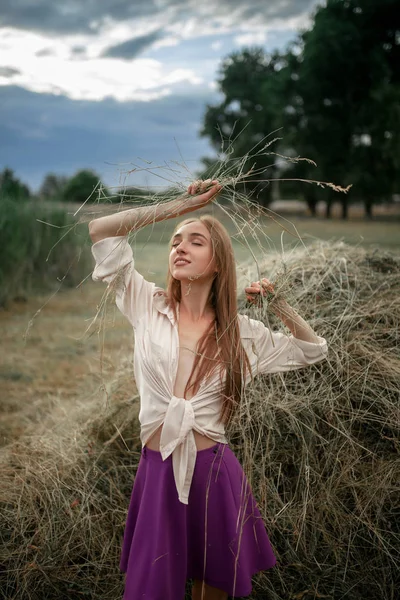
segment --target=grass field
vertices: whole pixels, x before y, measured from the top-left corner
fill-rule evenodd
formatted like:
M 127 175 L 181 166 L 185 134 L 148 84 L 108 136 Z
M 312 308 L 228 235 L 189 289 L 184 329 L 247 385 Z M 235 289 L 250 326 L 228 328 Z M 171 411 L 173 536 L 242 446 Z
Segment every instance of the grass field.
M 315 219 L 304 217 L 280 217 L 277 223 L 265 217 L 256 220 L 258 226 L 254 234 L 254 226 L 244 225 L 240 232 L 233 222 L 215 206 L 211 210 L 203 210 L 214 215 L 224 223 L 230 233 L 238 264 L 249 261 L 254 262 L 251 250 L 259 260 L 267 253 L 284 251 L 286 253 L 300 245 L 307 245 L 317 239 L 334 241 L 340 239 L 351 245 L 359 245 L 372 249 L 378 247 L 394 251 L 400 249 L 400 220 L 394 216 L 391 220 L 378 220 L 371 222 L 358 218 L 345 221 L 335 219 L 330 221 L 320 217 Z M 141 229 L 136 233 L 133 245 L 137 268 L 145 277 L 164 287 L 168 263 L 168 241 L 175 226 L 182 219 L 170 219 Z M 242 218 L 245 224 L 247 218 L 246 213 Z
M 0 392 L 2 399 L 2 425 L 0 431 L 0 444 L 20 436 L 33 423 L 42 423 L 48 413 L 56 408 L 65 411 L 83 394 L 100 386 L 100 350 L 102 339 L 94 329 L 88 337 L 84 333 L 95 313 L 105 288 L 101 283 L 94 284 L 90 278 L 80 287 L 62 291 L 53 296 L 49 294 L 30 298 L 25 302 L 14 302 L 0 312 L 0 332 L 3 350 L 0 365 Z M 342 239 L 348 243 L 381 248 L 398 252 L 400 245 L 400 224 L 398 220 L 369 222 L 354 220 L 347 221 L 290 217 L 290 223 L 281 218 L 280 222 L 291 232 L 300 234 L 302 242 L 286 232 L 282 235 L 285 254 L 299 243 L 308 243 L 317 237 L 325 240 Z M 164 287 L 168 261 L 168 241 L 177 220 L 172 219 L 144 228 L 137 233 L 133 245 L 137 270 L 147 279 Z M 110 377 L 121 360 L 126 358 L 132 347 L 132 333 L 129 326 L 114 306 L 110 309 L 109 322 L 105 332 L 103 365 L 106 380 Z M 252 237 L 250 226 L 245 227 L 240 238 L 247 241 L 259 260 L 264 254 L 281 249 L 282 228 L 268 219 L 260 222 L 262 232 L 260 247 Z M 242 261 L 253 261 L 250 250 L 232 238 L 239 269 Z M 233 224 L 213 207 L 212 212 L 225 223 L 233 237 L 237 232 Z M 124 393 L 133 393 L 135 386 L 133 380 Z M 100 393 L 99 402 L 106 396 Z
M 340 247 L 334 262 L 325 262 L 325 249 L 316 249 L 315 256 L 294 255 L 305 283 L 320 275 L 311 288 L 311 299 L 321 292 L 325 309 L 315 328 L 317 332 L 327 324 L 330 340 L 341 334 L 340 344 L 331 347 L 332 368 L 327 369 L 326 388 L 317 371 L 298 380 L 286 378 L 281 388 L 273 377 L 259 389 L 259 413 L 255 413 L 241 439 L 249 436 L 248 448 L 256 448 L 263 434 L 269 447 L 263 456 L 248 454 L 247 472 L 256 464 L 264 476 L 256 483 L 255 494 L 263 507 L 268 493 L 268 523 L 278 546 L 284 536 L 283 555 L 296 557 L 276 579 L 263 579 L 266 585 L 286 588 L 279 597 L 303 597 L 305 589 L 322 597 L 347 597 L 348 592 L 358 598 L 384 597 L 396 575 L 392 573 L 391 540 L 395 538 L 395 507 L 390 501 L 396 486 L 393 455 L 380 449 L 394 446 L 395 435 L 387 426 L 397 406 L 390 403 L 390 394 L 396 394 L 396 364 L 390 345 L 397 342 L 398 309 L 395 263 L 381 253 L 383 248 L 399 256 L 399 221 L 332 220 L 299 218 L 279 219 L 288 231 L 269 220 L 245 223 L 239 235 L 229 218 L 219 216 L 231 233 L 239 272 L 256 257 L 261 263 L 267 254 L 279 251 L 287 258 L 294 247 L 319 239 L 351 243 L 380 249 L 380 262 L 367 271 L 365 258 L 361 270 L 354 253 Z M 3 350 L 0 361 L 0 446 L 17 441 L 1 451 L 5 461 L 4 487 L 8 495 L 3 530 L 11 529 L 5 574 L 9 591 L 15 584 L 22 599 L 26 590 L 52 590 L 38 594 L 45 599 L 68 589 L 68 597 L 88 596 L 105 597 L 115 598 L 119 580 L 110 565 L 117 565 L 123 514 L 131 484 L 133 460 L 140 450 L 137 421 L 133 425 L 131 408 L 137 409 L 137 392 L 132 370 L 133 331 L 113 303 L 108 304 L 105 318 L 91 327 L 106 286 L 90 279 L 90 261 L 80 286 L 38 296 L 23 296 L 0 312 L 0 331 Z M 168 263 L 168 241 L 177 220 L 170 220 L 139 230 L 132 240 L 137 271 L 164 287 Z M 296 594 L 287 594 L 287 582 L 297 583 Z M 361 282 L 370 304 L 356 290 Z M 61 267 L 68 268 L 67 254 L 61 253 Z M 308 293 L 301 306 L 308 312 Z M 368 593 L 354 593 L 356 584 Z M 370 443 L 373 458 L 364 454 Z M 85 245 L 86 225 L 79 244 Z M 324 564 L 323 574 L 314 566 Z M 365 439 L 356 437 L 366 430 Z M 376 587 L 368 594 L 370 582 Z

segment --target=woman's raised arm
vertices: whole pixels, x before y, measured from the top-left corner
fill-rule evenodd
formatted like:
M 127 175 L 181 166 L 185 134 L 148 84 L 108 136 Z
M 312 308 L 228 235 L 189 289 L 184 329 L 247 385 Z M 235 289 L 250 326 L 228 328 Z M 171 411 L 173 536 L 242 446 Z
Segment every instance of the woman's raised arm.
M 151 223 L 169 219 L 179 216 L 198 209 L 206 205 L 214 199 L 221 189 L 222 186 L 215 180 L 209 180 L 203 181 L 196 181 L 189 186 L 186 195 L 165 203 L 133 208 L 107 216 L 100 217 L 89 222 L 89 232 L 92 242 L 94 243 L 106 238 L 126 235 L 131 231 L 139 229 Z

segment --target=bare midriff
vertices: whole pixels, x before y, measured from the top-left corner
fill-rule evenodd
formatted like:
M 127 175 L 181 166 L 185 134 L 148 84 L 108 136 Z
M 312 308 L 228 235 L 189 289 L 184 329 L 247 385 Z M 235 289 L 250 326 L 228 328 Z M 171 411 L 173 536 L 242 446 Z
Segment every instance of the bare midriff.
M 217 442 L 213 440 L 207 436 L 205 436 L 194 430 L 193 432 L 194 434 L 197 450 L 202 450 L 214 446 Z M 160 451 L 160 441 L 161 433 L 163 425 L 161 425 L 145 445 L 152 450 Z
M 179 324 L 179 356 L 178 365 L 174 389 L 174 396 L 181 398 L 185 397 L 188 402 L 193 396 L 184 397 L 184 392 L 193 364 L 198 341 L 208 327 L 210 321 L 207 321 L 201 325 L 196 326 L 191 322 L 184 321 L 180 315 Z M 197 450 L 202 450 L 216 445 L 216 441 L 193 430 Z M 152 450 L 160 451 L 160 441 L 163 424 L 162 423 L 145 445 Z

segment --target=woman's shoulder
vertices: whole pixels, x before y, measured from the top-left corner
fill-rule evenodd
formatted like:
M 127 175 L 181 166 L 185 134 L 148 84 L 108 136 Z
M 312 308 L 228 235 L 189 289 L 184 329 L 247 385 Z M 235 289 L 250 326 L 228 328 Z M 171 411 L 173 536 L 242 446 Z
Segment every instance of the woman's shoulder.
M 174 312 L 173 305 L 173 301 L 168 296 L 167 292 L 161 287 L 155 286 L 153 293 L 153 302 L 156 309 L 160 312 L 164 314 L 170 313 L 173 314 Z
M 237 314 L 238 318 L 239 326 L 241 338 L 254 338 L 261 332 L 259 331 L 265 327 L 262 322 L 251 318 L 247 315 L 239 313 Z

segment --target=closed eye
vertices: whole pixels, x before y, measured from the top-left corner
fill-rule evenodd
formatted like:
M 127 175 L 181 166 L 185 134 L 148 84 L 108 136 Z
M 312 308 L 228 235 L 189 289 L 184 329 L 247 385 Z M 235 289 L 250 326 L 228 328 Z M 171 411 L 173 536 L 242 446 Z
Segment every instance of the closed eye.
M 178 243 L 174 243 L 176 244 L 172 244 L 172 247 L 175 247 L 180 244 Z M 193 242 L 194 245 L 197 245 L 202 246 L 202 244 Z

